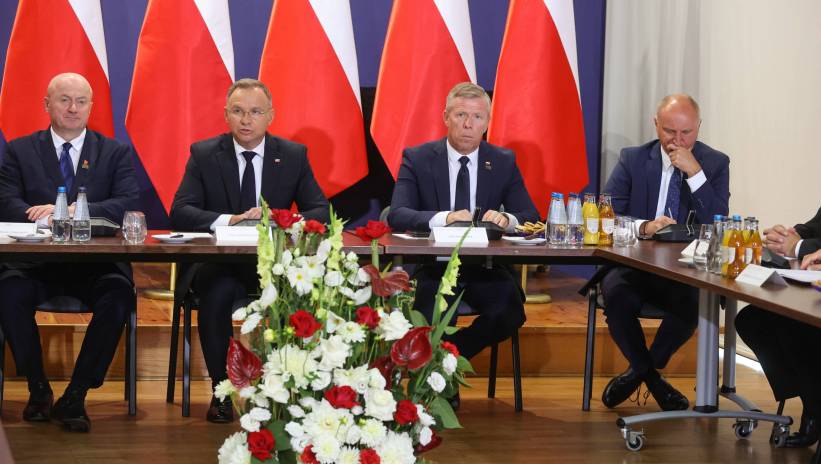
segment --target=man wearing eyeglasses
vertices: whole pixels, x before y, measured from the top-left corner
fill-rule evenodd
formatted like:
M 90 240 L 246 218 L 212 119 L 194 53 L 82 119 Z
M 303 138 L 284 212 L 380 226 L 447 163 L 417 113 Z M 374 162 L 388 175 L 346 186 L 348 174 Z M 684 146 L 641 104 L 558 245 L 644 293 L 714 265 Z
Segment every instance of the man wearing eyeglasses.
M 241 79 L 229 87 L 225 109 L 225 120 L 231 132 L 193 144 L 184 176 L 175 196 L 170 215 L 172 226 L 175 230 L 212 232 L 219 226 L 234 225 L 246 219 L 261 219 L 260 197 L 273 209 L 290 209 L 294 202 L 304 218 L 327 222 L 329 218 L 329 204 L 315 179 L 307 157 L 307 147 L 266 133 L 274 117 L 270 92 L 260 80 Z M 199 297 L 198 330 L 207 367 L 214 386 L 227 377 L 226 362 L 229 339 L 232 335 L 231 313 L 233 303 L 256 291 L 258 284 L 255 265 L 201 264 L 187 270 L 180 269 L 177 291 L 186 291 L 190 286 Z M 222 402 L 213 397 L 206 417 L 210 422 L 224 423 L 234 420 L 230 399 Z

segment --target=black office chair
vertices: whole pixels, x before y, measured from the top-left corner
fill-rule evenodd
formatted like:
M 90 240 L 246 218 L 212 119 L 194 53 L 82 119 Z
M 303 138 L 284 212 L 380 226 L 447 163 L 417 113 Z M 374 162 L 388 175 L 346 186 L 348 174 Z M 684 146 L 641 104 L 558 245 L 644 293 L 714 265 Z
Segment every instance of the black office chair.
M 584 372 L 583 394 L 582 411 L 589 411 L 592 392 L 593 369 L 595 342 L 595 333 L 596 327 L 597 309 L 605 309 L 604 301 L 597 286 L 593 286 L 588 293 L 588 314 L 587 329 L 586 350 Z M 662 310 L 653 305 L 645 303 L 639 313 L 639 318 L 654 319 L 662 319 L 665 314 Z
M 128 414 L 132 416 L 136 415 L 136 333 L 137 323 L 135 306 L 127 320 L 125 334 L 126 332 L 125 377 L 125 387 L 124 398 L 128 403 Z M 58 296 L 50 299 L 38 306 L 37 311 L 56 313 L 87 313 L 92 311 L 79 299 L 69 296 Z M 5 351 L 5 336 L 0 329 L 0 411 L 2 407 L 4 380 L 3 366 Z

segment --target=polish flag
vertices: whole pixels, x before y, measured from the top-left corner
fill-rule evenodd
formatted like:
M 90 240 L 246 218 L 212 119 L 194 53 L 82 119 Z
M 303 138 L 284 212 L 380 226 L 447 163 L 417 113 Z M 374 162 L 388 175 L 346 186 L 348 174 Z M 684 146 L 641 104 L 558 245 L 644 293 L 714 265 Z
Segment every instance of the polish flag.
M 393 6 L 382 56 L 371 125 L 371 134 L 391 174 L 396 178 L 401 162 L 403 149 L 446 136 L 446 129 L 443 120 L 446 96 L 454 85 L 467 81 L 476 82 L 475 64 L 468 4 L 467 0 L 395 0 Z
M 543 217 L 547 214 L 549 195 L 553 192 L 576 192 L 589 183 L 579 85 L 573 0 L 511 0 L 497 72 L 488 141 L 514 150 L 528 191 Z
M 233 81 L 234 59 L 228 4 L 227 0 L 150 0 L 140 34 L 126 119 L 126 126 L 133 144 L 165 208 L 169 211 L 189 157 L 189 146 L 195 141 L 215 136 L 226 131 L 224 116 L 225 95 Z
M 93 93 L 93 106 L 88 124 L 90 128 L 113 138 L 114 133 L 105 41 L 101 9 L 99 0 L 20 0 L 9 42 L 0 97 L 0 127 L 7 141 L 47 127 L 50 123 L 48 115 L 44 110 L 44 99 L 49 81 L 57 74 L 71 72 L 83 75 L 91 85 Z
M 326 196 L 330 197 L 342 191 L 367 175 L 368 168 L 357 61 L 349 2 L 337 0 L 292 0 L 275 2 L 260 63 L 260 79 L 270 88 L 275 113 L 270 132 L 306 145 L 311 166 L 319 184 Z

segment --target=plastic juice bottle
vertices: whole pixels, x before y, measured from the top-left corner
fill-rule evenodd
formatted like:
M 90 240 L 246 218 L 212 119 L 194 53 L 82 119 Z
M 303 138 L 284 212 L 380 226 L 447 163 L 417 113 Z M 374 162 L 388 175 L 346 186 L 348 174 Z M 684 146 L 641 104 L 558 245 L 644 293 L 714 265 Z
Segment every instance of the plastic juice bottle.
M 613 246 L 613 236 L 615 216 L 611 201 L 611 195 L 606 193 L 601 193 L 599 201 L 599 214 L 600 220 L 599 241 L 599 245 Z
M 745 242 L 745 264 L 751 264 L 761 265 L 762 251 L 763 244 L 758 229 L 758 222 L 755 217 L 747 219 L 750 219 L 748 228 L 749 230 L 749 237 Z
M 584 193 L 584 204 L 582 208 L 582 212 L 584 228 L 584 232 L 583 245 L 597 245 L 599 242 L 599 211 L 596 204 L 595 195 L 591 193 Z
M 729 263 L 727 273 L 727 277 L 734 279 L 743 271 L 746 266 L 745 259 L 745 249 L 743 237 L 743 232 L 741 229 L 741 218 L 738 214 L 733 217 L 733 224 L 734 234 L 728 246 L 732 248 L 734 253 L 731 256 L 732 262 Z
M 733 258 L 735 251 L 730 249 L 729 243 L 734 236 L 736 231 L 734 230 L 732 221 L 725 217 L 724 224 L 724 232 L 722 240 L 721 276 L 727 276 L 728 267 Z
M 744 243 L 746 244 L 749 239 L 751 231 L 750 227 L 751 225 L 751 221 L 755 219 L 752 217 L 748 217 L 744 219 L 742 234 Z

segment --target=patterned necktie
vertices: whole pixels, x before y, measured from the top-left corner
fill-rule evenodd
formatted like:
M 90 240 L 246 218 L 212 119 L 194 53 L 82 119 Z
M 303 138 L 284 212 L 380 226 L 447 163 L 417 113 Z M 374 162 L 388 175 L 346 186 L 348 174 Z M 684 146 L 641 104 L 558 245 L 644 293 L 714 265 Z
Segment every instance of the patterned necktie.
M 252 160 L 257 153 L 250 151 L 244 151 L 241 155 L 245 158 L 246 163 L 241 183 L 240 204 L 241 213 L 245 212 L 252 208 L 256 207 L 256 199 L 255 176 L 254 168 Z
M 65 142 L 62 146 L 59 162 L 67 193 L 71 192 L 75 176 L 73 163 L 69 151 L 72 146 L 70 142 Z
M 459 159 L 461 166 L 458 172 L 457 177 L 453 211 L 466 210 L 470 211 L 470 177 L 467 163 L 471 160 L 466 156 L 461 156 Z
M 664 215 L 669 215 L 672 219 L 677 220 L 679 208 L 682 177 L 682 172 L 678 169 L 674 167 L 674 171 L 670 179 L 665 206 Z

